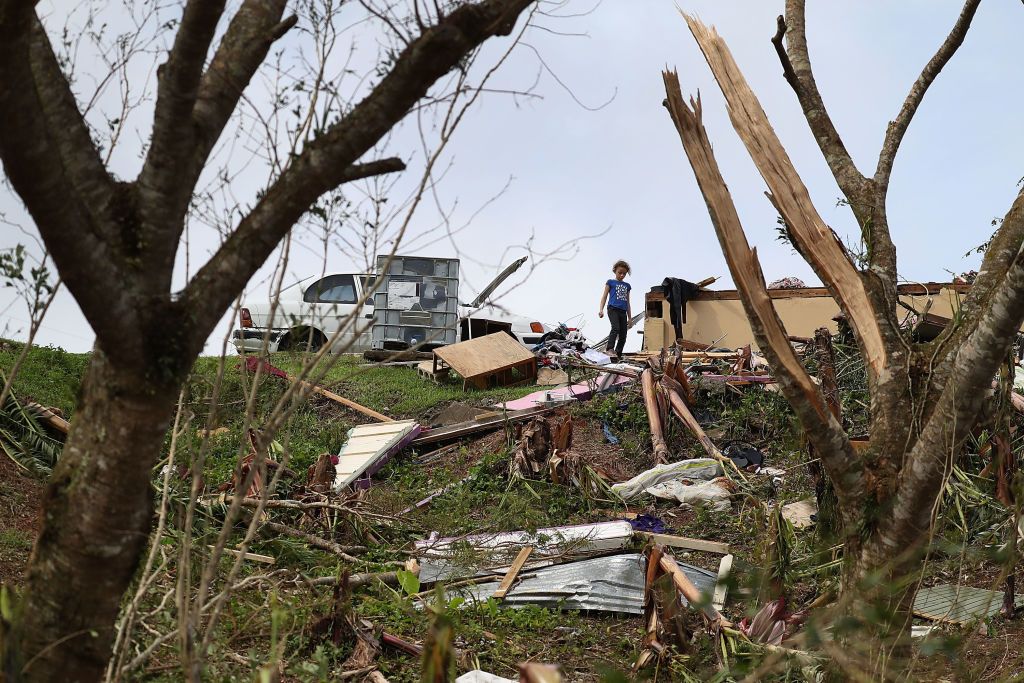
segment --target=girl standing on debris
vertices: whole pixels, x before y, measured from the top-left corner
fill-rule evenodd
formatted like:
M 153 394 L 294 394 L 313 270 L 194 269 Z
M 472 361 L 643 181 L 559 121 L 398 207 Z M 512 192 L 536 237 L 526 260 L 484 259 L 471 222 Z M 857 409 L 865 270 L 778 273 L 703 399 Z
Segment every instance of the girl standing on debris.
M 617 358 L 622 355 L 626 339 L 627 329 L 632 326 L 632 318 L 630 300 L 631 285 L 625 281 L 625 277 L 631 272 L 629 264 L 623 260 L 618 260 L 613 266 L 614 279 L 607 280 L 602 294 L 598 316 L 604 317 L 606 302 L 611 329 L 606 348 L 606 353 L 611 356 Z

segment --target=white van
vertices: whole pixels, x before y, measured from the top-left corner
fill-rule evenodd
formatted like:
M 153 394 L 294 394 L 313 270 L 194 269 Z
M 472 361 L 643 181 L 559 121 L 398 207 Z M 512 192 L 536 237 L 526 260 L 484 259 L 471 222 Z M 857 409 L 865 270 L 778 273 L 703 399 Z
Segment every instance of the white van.
M 374 320 L 373 297 L 365 295 L 373 285 L 377 275 L 356 273 L 336 273 L 306 278 L 281 291 L 276 309 L 269 303 L 244 302 L 240 310 L 240 329 L 233 330 L 232 343 L 239 352 L 261 352 L 265 347 L 267 352 L 286 350 L 317 350 L 343 328 L 332 346 L 335 351 L 362 352 L 371 348 L 371 331 Z M 505 311 L 487 302 L 495 289 L 526 262 L 527 257 L 522 257 L 501 272 L 470 304 L 459 304 L 459 340 L 465 340 L 504 330 L 510 333 L 527 346 L 537 344 L 547 328 L 537 320 Z M 366 301 L 357 312 L 357 303 L 364 297 Z

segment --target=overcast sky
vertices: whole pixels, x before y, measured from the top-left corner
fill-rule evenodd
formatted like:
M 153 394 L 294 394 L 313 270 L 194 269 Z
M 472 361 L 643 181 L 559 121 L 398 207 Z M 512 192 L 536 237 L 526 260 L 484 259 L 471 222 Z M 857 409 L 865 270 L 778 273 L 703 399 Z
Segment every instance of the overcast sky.
M 487 94 L 468 115 L 449 146 L 444 166 L 451 165 L 438 189 L 442 203 L 455 206 L 454 224 L 470 223 L 457 237 L 458 251 L 450 240 L 435 241 L 420 254 L 463 258 L 464 293 L 482 287 L 499 267 L 516 258 L 532 233 L 536 251 L 603 232 L 599 238 L 581 239 L 571 261 L 545 262 L 500 300 L 510 310 L 548 323 L 575 322 L 593 339 L 606 335 L 607 322 L 596 317 L 601 290 L 615 259 L 631 262 L 635 310 L 642 308 L 643 292 L 669 275 L 695 280 L 720 274 L 720 287 L 732 284 L 683 149 L 661 102 L 664 94 L 660 71 L 666 66 L 677 69 L 685 92 L 702 93 L 705 124 L 751 243 L 757 246 L 767 280 L 793 275 L 815 285 L 810 269 L 787 246 L 776 242 L 776 214 L 763 195 L 765 187 L 728 121 L 720 92 L 673 2 L 665 0 L 605 0 L 586 16 L 539 22 L 553 31 L 531 29 L 492 84 L 495 89 L 523 90 L 542 72 L 531 99 Z M 1024 174 L 1024 144 L 1020 132 L 1023 6 L 1009 0 L 988 0 L 981 5 L 964 45 L 932 86 L 906 136 L 892 176 L 888 210 L 902 277 L 909 281 L 948 280 L 949 273 L 976 268 L 980 258 L 963 254 L 989 238 L 992 219 L 1004 215 Z M 946 0 L 827 2 L 808 2 L 808 41 L 817 80 L 833 119 L 862 171 L 872 174 L 887 122 L 896 114 L 909 87 L 955 21 L 962 3 Z M 856 232 L 849 210 L 835 205 L 839 194 L 784 78 L 770 41 L 783 1 L 685 1 L 680 6 L 719 28 L 826 220 L 844 238 Z M 71 296 L 63 291 L 55 302 L 36 342 L 85 352 L 94 338 Z M 5 336 L 24 339 L 28 315 L 7 290 L 0 293 L 0 329 Z M 286 281 L 321 272 L 325 266 L 315 244 L 293 250 Z M 419 156 L 414 127 L 406 126 L 389 142 L 388 150 L 413 161 Z M 327 252 L 327 271 L 361 270 L 360 259 L 333 244 Z M 413 236 L 438 223 L 437 209 L 428 201 L 409 225 Z M 216 234 L 192 238 L 191 270 L 217 246 Z M 344 36 L 359 47 L 358 60 L 372 58 L 370 29 L 354 29 Z M 142 144 L 128 137 L 114 162 L 128 174 Z M 26 225 L 17 199 L 0 189 L 0 212 Z M 248 296 L 267 299 L 269 266 L 252 281 Z M 21 231 L 3 225 L 0 248 L 31 241 Z M 225 320 L 208 342 L 207 353 L 216 353 L 231 321 Z M 257 189 L 266 177 L 256 172 L 237 181 L 241 188 Z M 589 10 L 595 3 L 578 0 L 562 11 Z M 484 61 L 507 46 L 507 39 L 489 46 Z M 75 68 L 82 73 L 95 66 L 86 59 Z M 628 348 L 640 346 L 635 332 Z

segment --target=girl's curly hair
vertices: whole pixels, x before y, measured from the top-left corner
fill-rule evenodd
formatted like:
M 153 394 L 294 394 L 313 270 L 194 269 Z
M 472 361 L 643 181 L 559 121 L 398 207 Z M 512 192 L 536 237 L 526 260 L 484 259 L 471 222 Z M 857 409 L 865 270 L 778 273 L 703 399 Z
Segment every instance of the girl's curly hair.
M 617 260 L 613 265 L 612 270 L 613 274 L 619 267 L 623 267 L 626 269 L 626 273 L 629 274 L 631 273 L 631 269 L 629 263 L 624 260 Z

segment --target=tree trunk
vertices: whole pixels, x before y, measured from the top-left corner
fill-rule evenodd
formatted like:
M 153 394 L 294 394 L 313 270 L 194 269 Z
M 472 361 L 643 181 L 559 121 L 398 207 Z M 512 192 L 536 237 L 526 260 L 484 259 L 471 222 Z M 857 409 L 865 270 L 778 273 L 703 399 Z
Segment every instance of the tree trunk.
M 30 563 L 25 587 L 3 654 L 3 669 L 8 681 L 96 681 L 102 678 L 110 654 L 121 598 L 132 579 L 148 539 L 152 518 L 151 470 L 161 449 L 172 417 L 178 389 L 174 379 L 155 384 L 146 367 L 113 361 L 97 348 L 92 353 L 69 438 L 44 494 L 46 515 Z

